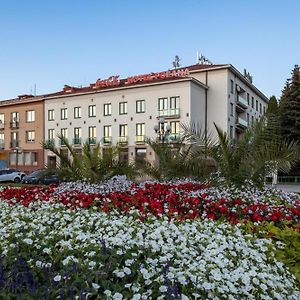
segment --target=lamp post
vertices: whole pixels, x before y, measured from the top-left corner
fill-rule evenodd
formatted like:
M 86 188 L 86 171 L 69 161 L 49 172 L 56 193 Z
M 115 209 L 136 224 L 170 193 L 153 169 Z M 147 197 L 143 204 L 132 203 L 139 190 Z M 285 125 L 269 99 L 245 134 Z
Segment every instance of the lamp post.
M 19 159 L 19 154 L 22 153 L 22 149 L 18 147 L 15 147 L 14 151 L 16 154 L 16 169 L 18 169 Z
M 166 142 L 171 130 L 171 128 L 169 124 L 168 124 L 165 126 L 166 121 L 165 123 L 164 117 L 159 117 L 158 122 L 159 123 L 155 125 L 154 128 L 155 133 L 158 135 L 158 141 L 162 143 L 164 145 L 165 141 Z

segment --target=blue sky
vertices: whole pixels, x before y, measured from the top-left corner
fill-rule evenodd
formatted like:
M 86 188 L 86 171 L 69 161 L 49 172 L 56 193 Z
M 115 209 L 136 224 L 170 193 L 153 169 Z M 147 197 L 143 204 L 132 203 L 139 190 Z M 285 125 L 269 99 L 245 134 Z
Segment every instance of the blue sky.
M 79 86 L 95 82 L 97 78 L 106 78 L 112 75 L 128 76 L 171 69 L 175 55 L 180 55 L 182 65 L 195 64 L 196 51 L 202 53 L 215 63 L 231 63 L 242 72 L 245 67 L 252 75 L 254 84 L 269 97 L 274 94 L 279 97 L 286 80 L 295 64 L 300 64 L 300 0 L 254 0 L 250 1 L 218 0 L 154 0 L 144 1 L 58 0 L 45 1 L 37 0 L 0 0 L 0 99 L 10 99 L 22 94 L 33 93 L 35 84 L 38 95 L 61 90 L 64 84 Z

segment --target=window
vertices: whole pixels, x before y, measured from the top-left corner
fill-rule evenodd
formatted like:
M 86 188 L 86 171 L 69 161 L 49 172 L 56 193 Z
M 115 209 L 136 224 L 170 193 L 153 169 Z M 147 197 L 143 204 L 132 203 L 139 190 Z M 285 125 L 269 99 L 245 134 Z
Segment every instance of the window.
M 233 80 L 230 80 L 230 91 L 233 95 L 234 91 L 234 84 Z
M 179 115 L 179 107 L 180 97 L 178 96 L 174 97 L 170 97 L 170 99 L 166 98 L 159 98 L 158 101 L 158 108 L 159 116 L 168 116 Z
M 14 148 L 19 146 L 19 143 L 18 132 L 11 132 L 11 147 Z
M 79 127 L 75 127 L 74 130 L 74 137 L 73 144 L 77 145 L 80 144 L 81 144 L 81 128 Z
M 26 131 L 26 142 L 29 143 L 35 142 L 35 131 Z
M 104 135 L 103 133 L 104 138 L 103 140 L 104 144 L 110 144 L 112 142 L 111 133 L 111 126 L 109 125 L 107 125 L 103 127 L 104 131 Z
M 81 107 L 74 107 L 74 119 L 81 118 Z
M 10 165 L 16 165 L 16 153 L 10 153 L 9 155 Z
M 112 112 L 111 114 L 111 103 L 105 103 L 104 106 L 104 116 L 111 116 Z
M 88 116 L 91 117 L 96 117 L 96 105 L 90 105 L 88 109 Z
M 65 138 L 66 140 L 68 137 L 68 129 L 66 128 L 61 128 L 61 137 Z M 62 145 L 66 145 L 65 144 L 63 140 L 60 140 L 60 144 Z
M 230 139 L 233 139 L 233 126 L 230 126 Z
M 120 102 L 119 105 L 119 113 L 120 115 L 125 114 L 127 114 L 127 102 Z
M 170 113 L 171 115 L 175 115 L 179 114 L 179 101 L 180 97 L 170 97 Z
M 35 120 L 35 111 L 33 110 L 29 110 L 31 111 L 26 111 L 26 122 L 34 122 Z
M 119 135 L 118 142 L 121 143 L 127 143 L 128 132 L 128 128 L 127 124 L 121 124 L 119 127 Z
M 144 142 L 145 140 L 145 123 L 137 123 L 136 126 L 136 142 Z
M 12 112 L 11 115 L 11 123 L 10 125 L 12 125 L 9 127 L 14 128 L 19 128 L 19 113 L 17 112 Z
M 254 97 L 252 95 L 251 102 L 251 107 L 254 108 Z
M 258 100 L 256 100 L 256 111 L 258 111 Z
M 4 139 L 5 141 L 4 137 L 4 133 L 0 133 L 0 149 L 4 149 Z
M 88 140 L 89 144 L 96 144 L 96 126 L 90 126 L 88 129 Z
M 249 113 L 247 113 L 247 124 L 249 127 L 249 120 L 250 122 L 249 117 Z
M 24 152 L 24 164 L 27 165 L 31 165 L 31 153 L 29 152 Z
M 0 128 L 4 128 L 4 119 L 5 121 L 4 115 L 2 112 L 0 115 Z
M 68 108 L 62 108 L 61 111 L 61 120 L 66 120 L 68 118 L 67 109 Z
M 48 110 L 48 121 L 54 121 L 55 115 L 54 110 L 52 109 L 50 110 Z
M 254 116 L 251 116 L 251 124 L 255 123 L 254 122 Z
M 31 155 L 32 161 L 32 165 L 36 166 L 38 163 L 38 157 L 37 152 L 32 152 Z
M 180 128 L 180 122 L 178 121 L 171 121 L 170 124 L 170 141 L 175 141 L 179 138 Z
M 266 112 L 266 108 L 267 107 L 263 106 L 263 111 L 264 115 Z
M 247 104 L 250 105 L 250 96 L 248 92 L 247 95 Z
M 230 103 L 230 115 L 233 116 L 233 113 L 234 107 L 233 103 Z
M 259 106 L 259 111 L 261 115 L 262 113 L 262 103 L 260 103 Z
M 53 140 L 55 139 L 55 130 L 53 129 L 48 129 L 48 140 L 52 141 Z
M 145 111 L 145 100 L 137 100 L 136 103 L 136 113 L 144 113 Z

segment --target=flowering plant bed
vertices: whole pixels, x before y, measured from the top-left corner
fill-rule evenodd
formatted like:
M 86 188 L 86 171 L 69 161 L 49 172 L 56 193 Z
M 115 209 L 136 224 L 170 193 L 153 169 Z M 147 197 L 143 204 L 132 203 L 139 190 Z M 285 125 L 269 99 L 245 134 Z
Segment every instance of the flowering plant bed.
M 64 184 L 57 187 L 5 188 L 0 193 L 0 298 L 39 299 L 259 299 L 299 299 L 300 295 L 297 281 L 285 264 L 277 260 L 277 249 L 284 249 L 284 243 L 275 243 L 266 236 L 253 235 L 252 230 L 245 234 L 244 223 L 248 221 L 249 227 L 258 227 L 276 215 L 277 219 L 270 223 L 279 228 L 285 224 L 296 233 L 299 225 L 299 195 L 278 192 L 253 190 L 241 191 L 224 188 L 215 188 L 194 182 L 184 182 L 160 183 L 150 182 L 138 185 L 126 181 L 89 185 L 81 183 Z M 257 211 L 263 219 L 254 219 Z

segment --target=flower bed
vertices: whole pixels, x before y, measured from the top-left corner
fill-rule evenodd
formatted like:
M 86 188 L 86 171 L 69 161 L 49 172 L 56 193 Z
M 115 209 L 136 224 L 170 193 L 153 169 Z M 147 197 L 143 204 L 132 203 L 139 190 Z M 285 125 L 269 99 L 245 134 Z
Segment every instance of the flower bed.
M 203 184 L 185 181 L 164 183 L 150 182 L 137 185 L 127 181 L 111 181 L 96 185 L 73 183 L 63 184 L 57 187 L 5 188 L 0 191 L 0 280 L 0 297 L 23 297 L 31 299 L 137 299 L 299 299 L 300 295 L 295 278 L 285 266 L 274 257 L 286 250 L 287 244 L 274 242 L 264 234 L 252 235 L 252 229 L 270 224 L 277 229 L 267 228 L 273 235 L 285 225 L 295 234 L 292 243 L 296 245 L 300 214 L 299 195 L 267 190 L 260 191 L 248 187 L 242 190 L 209 187 Z M 251 228 L 250 234 L 246 234 L 245 225 L 248 221 Z M 293 273 L 298 273 L 297 262 L 293 267 Z
M 0 205 L 0 215 L 1 229 L 0 242 L 2 255 L 0 273 L 1 295 L 20 295 L 25 294 L 32 298 L 55 299 L 74 299 L 76 295 L 86 300 L 87 294 L 109 299 L 189 299 L 299 299 L 300 295 L 295 286 L 294 278 L 281 263 L 277 262 L 270 248 L 270 241 L 266 239 L 255 239 L 250 235 L 244 236 L 238 227 L 226 223 L 218 224 L 212 221 L 192 221 L 176 223 L 167 219 L 159 220 L 151 217 L 146 223 L 136 219 L 131 215 L 108 214 L 91 210 L 67 210 L 64 205 L 41 202 L 32 203 L 27 208 L 21 205 L 12 206 L 2 201 Z

